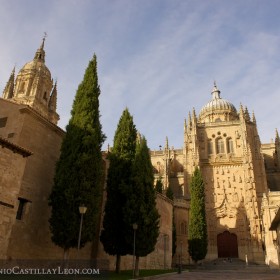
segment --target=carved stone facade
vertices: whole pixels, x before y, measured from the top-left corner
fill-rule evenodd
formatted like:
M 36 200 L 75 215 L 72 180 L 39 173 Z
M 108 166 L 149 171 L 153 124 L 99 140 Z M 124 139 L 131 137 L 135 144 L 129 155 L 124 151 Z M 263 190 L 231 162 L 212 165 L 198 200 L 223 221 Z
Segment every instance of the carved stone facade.
M 273 266 L 278 266 L 278 261 L 272 239 L 267 237 L 272 234 L 269 229 L 273 217 L 266 211 L 262 210 L 263 196 L 274 194 L 274 199 L 267 202 L 269 208 L 273 203 L 280 204 L 280 192 L 279 152 L 279 137 L 277 132 L 275 143 L 261 145 L 259 137 L 254 112 L 250 118 L 248 110 L 241 105 L 238 113 L 233 104 L 221 98 L 219 90 L 215 84 L 212 93 L 212 99 L 202 108 L 198 117 L 194 109 L 185 122 L 184 129 L 184 146 L 182 150 L 170 149 L 167 140 L 164 149 L 151 152 L 152 160 L 155 172 L 155 178 L 161 178 L 165 188 L 170 185 L 175 195 L 175 216 L 177 235 L 177 250 L 174 260 L 175 264 L 181 257 L 184 264 L 188 264 L 191 260 L 187 253 L 187 233 L 181 225 L 188 224 L 190 198 L 189 191 L 190 178 L 196 166 L 200 167 L 205 184 L 205 190 L 208 236 L 208 252 L 205 260 L 211 260 L 221 257 L 235 257 L 257 263 L 267 263 Z M 229 243 L 234 245 L 228 247 Z

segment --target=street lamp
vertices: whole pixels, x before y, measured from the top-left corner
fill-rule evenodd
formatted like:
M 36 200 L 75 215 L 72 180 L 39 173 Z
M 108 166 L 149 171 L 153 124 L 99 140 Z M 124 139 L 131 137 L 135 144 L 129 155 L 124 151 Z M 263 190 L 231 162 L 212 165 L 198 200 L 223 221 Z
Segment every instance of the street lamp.
M 78 244 L 78 252 L 79 254 L 81 239 L 82 228 L 83 220 L 83 216 L 86 212 L 87 211 L 87 207 L 83 205 L 82 205 L 80 206 L 79 207 L 79 213 L 81 214 L 80 227 L 79 231 Z
M 136 233 L 137 228 L 138 230 L 138 226 L 135 222 L 132 226 L 133 226 L 134 234 L 133 250 L 133 280 L 135 277 L 135 249 Z

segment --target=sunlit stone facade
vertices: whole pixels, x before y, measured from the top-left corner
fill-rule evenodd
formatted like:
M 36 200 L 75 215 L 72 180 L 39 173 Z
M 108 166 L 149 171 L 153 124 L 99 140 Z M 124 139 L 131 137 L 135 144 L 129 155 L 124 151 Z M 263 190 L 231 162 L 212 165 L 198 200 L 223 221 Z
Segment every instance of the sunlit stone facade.
M 190 113 L 184 127 L 184 145 L 182 150 L 170 148 L 167 139 L 164 149 L 151 152 L 155 175 L 155 179 L 162 178 L 164 188 L 171 187 L 175 195 L 175 218 L 177 234 L 177 251 L 173 262 L 175 263 L 182 258 L 183 263 L 189 264 L 191 260 L 187 252 L 188 223 L 190 199 L 189 186 L 191 176 L 196 166 L 201 169 L 205 185 L 205 193 L 208 236 L 208 252 L 205 260 L 213 260 L 219 257 L 223 258 L 234 257 L 251 262 L 262 263 L 266 262 L 272 266 L 278 266 L 277 249 L 273 244 L 273 232 L 269 231 L 270 224 L 275 214 L 271 209 L 271 204 L 280 204 L 280 197 L 278 191 L 280 190 L 279 155 L 280 150 L 278 132 L 274 143 L 262 145 L 259 138 L 256 120 L 254 114 L 250 116 L 247 107 L 240 106 L 239 111 L 229 102 L 221 98 L 219 90 L 215 84 L 212 93 L 212 98 L 201 110 L 197 117 L 195 110 Z

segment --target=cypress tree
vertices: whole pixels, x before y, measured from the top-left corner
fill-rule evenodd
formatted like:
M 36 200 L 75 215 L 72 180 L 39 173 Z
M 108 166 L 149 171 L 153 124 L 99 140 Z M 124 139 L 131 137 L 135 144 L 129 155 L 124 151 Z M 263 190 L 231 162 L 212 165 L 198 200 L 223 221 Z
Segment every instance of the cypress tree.
M 105 213 L 103 221 L 103 229 L 101 233 L 100 239 L 106 252 L 111 255 L 116 255 L 116 272 L 118 273 L 120 269 L 121 256 L 129 253 L 130 247 L 126 240 L 127 230 L 127 224 L 124 215 L 124 206 L 126 203 L 129 195 L 129 191 L 132 187 L 132 168 L 135 155 L 136 145 L 136 139 L 137 133 L 136 128 L 133 122 L 133 118 L 130 114 L 126 107 L 119 121 L 117 129 L 115 133 L 112 151 L 109 156 L 110 164 L 108 171 L 107 184 L 107 198 L 105 208 Z
M 78 88 L 72 108 L 70 120 L 66 128 L 66 134 L 62 143 L 60 156 L 56 165 L 53 188 L 49 198 L 49 204 L 51 207 L 51 216 L 49 220 L 52 237 L 52 241 L 57 245 L 63 248 L 66 254 L 70 248 L 77 247 L 79 231 L 80 219 L 79 207 L 83 204 L 87 207 L 87 211 L 84 216 L 84 220 L 81 239 L 81 247 L 85 245 L 87 241 L 92 241 L 98 230 L 98 221 L 100 214 L 100 210 L 103 172 L 101 148 L 106 136 L 102 132 L 102 127 L 99 120 L 100 116 L 99 111 L 99 101 L 100 89 L 98 83 L 96 54 L 94 55 L 85 72 L 83 80 Z
M 174 194 L 170 186 L 166 189 L 166 194 L 165 192 L 166 197 L 170 199 L 171 200 L 175 199 L 174 198 Z
M 190 188 L 191 199 L 190 206 L 190 216 L 188 238 L 188 245 L 189 249 L 188 250 L 191 257 L 196 264 L 200 260 L 204 259 L 207 253 L 207 244 L 208 246 L 207 237 L 207 228 L 205 208 L 205 201 L 204 184 L 201 172 L 198 167 L 196 167 L 191 179 Z
M 162 194 L 163 190 L 163 186 L 161 178 L 159 178 L 159 180 L 158 178 L 156 182 L 155 189 L 156 191 Z
M 159 235 L 159 214 L 156 205 L 156 193 L 153 185 L 154 179 L 152 162 L 151 164 L 150 152 L 147 146 L 147 140 L 143 137 L 139 137 L 137 142 L 135 158 L 133 168 L 133 188 L 130 189 L 130 194 L 126 203 L 125 212 L 125 218 L 127 225 L 127 242 L 131 245 L 129 254 L 133 254 L 134 244 L 134 231 L 132 226 L 135 222 L 138 227 L 136 231 L 136 235 L 135 254 L 136 258 L 135 271 L 135 275 L 139 276 L 139 258 L 145 256 L 154 251 L 155 246 Z

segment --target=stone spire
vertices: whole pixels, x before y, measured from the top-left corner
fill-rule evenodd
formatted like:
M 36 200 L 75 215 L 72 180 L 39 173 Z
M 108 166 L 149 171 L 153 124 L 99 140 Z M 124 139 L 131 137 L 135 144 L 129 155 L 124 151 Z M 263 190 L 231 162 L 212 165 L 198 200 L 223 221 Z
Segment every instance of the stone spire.
M 188 128 L 190 128 L 192 124 L 192 121 L 191 114 L 189 111 L 188 118 Z
M 255 125 L 256 124 L 256 120 L 255 115 L 253 110 L 252 115 L 252 121 Z
M 244 113 L 245 119 L 246 121 L 250 121 L 250 117 L 249 112 L 247 107 L 246 105 Z
M 11 74 L 9 79 L 7 83 L 3 92 L 3 95 L 2 95 L 4 99 L 9 99 L 13 98 L 14 93 L 14 89 L 15 73 L 15 67 L 14 67 Z
M 277 128 L 276 128 L 275 132 L 276 132 L 275 140 L 275 144 L 280 144 L 280 140 Z
M 245 119 L 245 115 L 243 107 L 241 103 L 240 102 L 240 106 L 239 115 L 240 119 L 243 119 L 241 120 Z
M 168 138 L 166 135 L 165 148 L 165 150 L 168 150 L 169 149 Z
M 44 63 L 45 63 L 45 57 L 44 44 L 46 36 L 46 33 L 45 36 L 43 38 L 41 45 L 37 50 L 34 57 L 34 60 L 41 61 Z
M 192 115 L 192 119 L 195 124 L 197 122 L 196 111 L 195 113 L 195 108 L 193 108 Z

